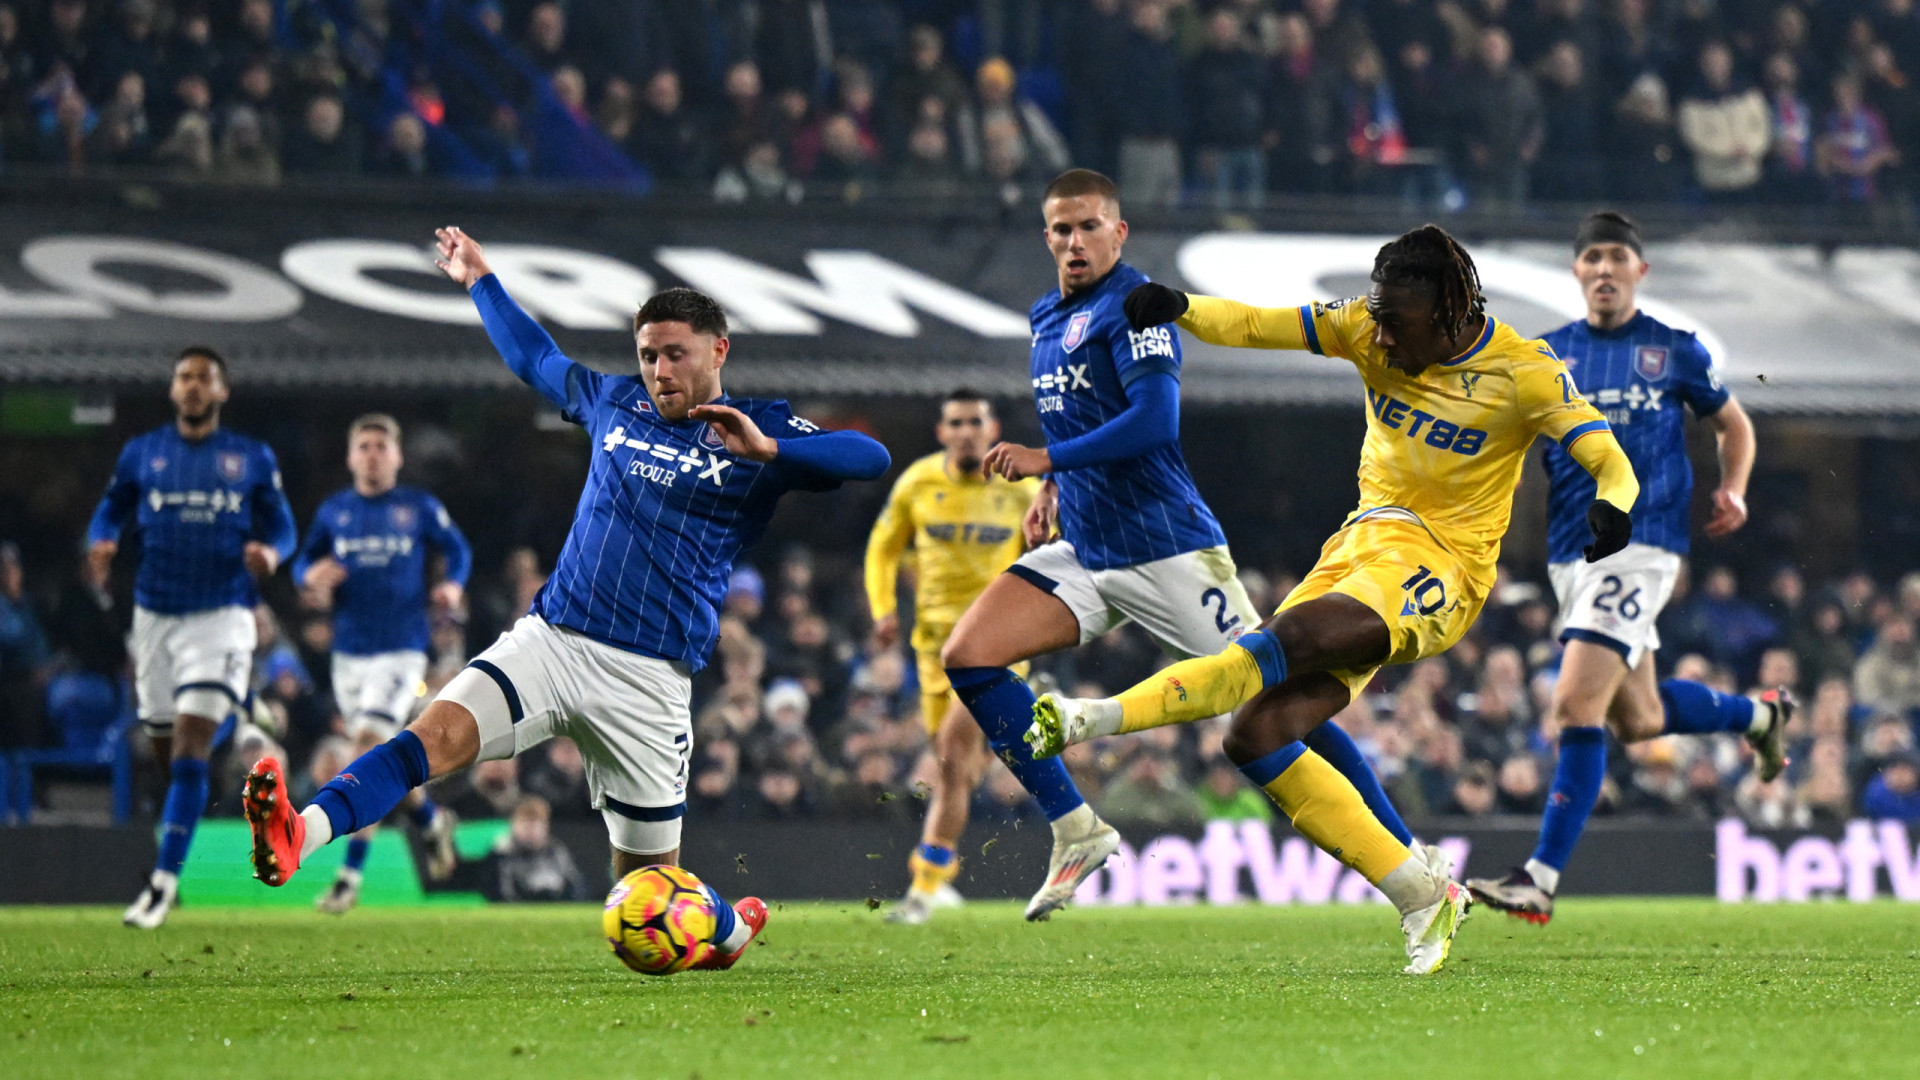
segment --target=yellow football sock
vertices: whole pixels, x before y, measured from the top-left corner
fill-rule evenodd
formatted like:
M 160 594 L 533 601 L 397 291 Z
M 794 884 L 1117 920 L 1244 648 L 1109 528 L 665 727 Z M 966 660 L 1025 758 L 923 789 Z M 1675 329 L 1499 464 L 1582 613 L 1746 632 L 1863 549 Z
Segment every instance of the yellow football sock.
M 1179 661 L 1116 696 L 1121 708 L 1120 733 L 1127 733 L 1170 724 L 1190 722 L 1228 713 L 1259 693 L 1265 686 L 1259 664 L 1247 649 L 1235 643 L 1219 654 Z
M 1303 836 L 1376 885 L 1411 857 L 1409 849 L 1392 835 L 1369 810 L 1355 786 L 1324 759 L 1303 747 L 1295 760 L 1261 785 Z M 1291 751 L 1284 750 L 1243 767 L 1242 771 L 1259 782 L 1259 767 Z
M 957 878 L 960 861 L 956 853 L 946 865 L 938 865 L 926 859 L 917 849 L 910 857 L 909 863 L 912 874 L 911 891 L 930 895 Z

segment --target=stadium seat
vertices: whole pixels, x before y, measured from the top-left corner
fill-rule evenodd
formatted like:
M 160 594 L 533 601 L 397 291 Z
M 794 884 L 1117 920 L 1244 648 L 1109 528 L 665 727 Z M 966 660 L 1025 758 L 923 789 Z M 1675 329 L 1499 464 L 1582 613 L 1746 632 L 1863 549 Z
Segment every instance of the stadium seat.
M 64 743 L 58 748 L 18 750 L 5 763 L 7 776 L 0 780 L 0 794 L 11 797 L 5 804 L 22 824 L 32 820 L 35 769 L 51 767 L 71 771 L 106 771 L 113 785 L 112 815 L 115 823 L 125 823 L 131 816 L 133 793 L 131 749 L 128 736 L 135 722 L 129 686 L 96 673 L 70 672 L 57 676 L 47 688 L 47 715 L 60 732 Z

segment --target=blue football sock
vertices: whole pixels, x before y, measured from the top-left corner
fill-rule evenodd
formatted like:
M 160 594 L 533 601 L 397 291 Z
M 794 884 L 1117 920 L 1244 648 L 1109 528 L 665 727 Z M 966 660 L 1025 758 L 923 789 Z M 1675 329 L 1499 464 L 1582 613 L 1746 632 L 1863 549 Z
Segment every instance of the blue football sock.
M 953 848 L 938 845 L 922 844 L 917 846 L 917 853 L 925 860 L 934 866 L 943 867 L 950 865 L 955 855 Z
M 1032 712 L 1036 699 L 1030 688 L 1007 668 L 985 667 L 963 667 L 946 669 L 952 688 L 982 729 L 991 747 L 1029 793 L 1033 796 L 1051 822 L 1085 804 L 1063 763 L 1057 758 L 1035 760 L 1022 736 L 1032 722 Z
M 1403 844 L 1412 846 L 1413 836 L 1397 812 L 1359 748 L 1338 724 L 1329 721 L 1321 724 L 1302 740 L 1306 747 L 1326 760 L 1358 790 L 1368 808 L 1388 831 Z
M 1540 836 L 1533 858 L 1557 871 L 1564 869 L 1594 807 L 1605 775 L 1606 763 L 1605 731 L 1598 727 L 1566 727 L 1560 734 L 1559 758 L 1549 799 L 1543 815 Z
M 411 731 L 402 731 L 392 739 L 369 750 L 315 794 L 312 804 L 320 807 L 329 819 L 333 837 L 347 836 L 381 820 L 413 789 L 425 783 L 429 776 L 428 758 L 423 745 Z
M 344 866 L 347 870 L 359 871 L 364 867 L 370 848 L 370 841 L 359 835 L 354 835 L 348 842 L 345 853 Z
M 437 805 L 423 794 L 419 805 L 410 814 L 410 819 L 415 826 L 422 830 L 429 829 L 433 824 L 438 811 Z
M 1700 683 L 1676 679 L 1669 679 L 1659 684 L 1659 694 L 1665 707 L 1665 734 L 1697 734 L 1715 732 L 1747 733 L 1754 717 L 1754 703 L 1743 696 L 1722 693 Z
M 714 907 L 716 918 L 715 930 L 710 942 L 716 945 L 726 942 L 735 931 L 738 919 L 737 914 L 732 907 L 712 885 L 703 885 Z
M 163 807 L 162 830 L 156 869 L 178 876 L 185 861 L 197 824 L 205 809 L 209 796 L 208 761 L 191 758 L 176 758 L 171 763 L 168 793 Z

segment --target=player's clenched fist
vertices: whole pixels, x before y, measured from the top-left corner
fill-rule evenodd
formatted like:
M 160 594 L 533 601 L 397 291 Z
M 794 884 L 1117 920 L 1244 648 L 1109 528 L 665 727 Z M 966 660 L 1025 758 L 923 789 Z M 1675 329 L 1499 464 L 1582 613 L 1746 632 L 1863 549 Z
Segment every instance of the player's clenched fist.
M 1632 539 L 1632 522 L 1628 513 L 1603 500 L 1595 500 L 1589 507 L 1586 518 L 1595 540 L 1584 549 L 1585 560 L 1589 563 L 1597 562 L 1625 548 Z
M 1175 321 L 1188 311 L 1189 299 L 1185 293 L 1160 284 L 1148 282 L 1135 287 L 1123 301 L 1123 311 L 1131 327 L 1136 331 Z

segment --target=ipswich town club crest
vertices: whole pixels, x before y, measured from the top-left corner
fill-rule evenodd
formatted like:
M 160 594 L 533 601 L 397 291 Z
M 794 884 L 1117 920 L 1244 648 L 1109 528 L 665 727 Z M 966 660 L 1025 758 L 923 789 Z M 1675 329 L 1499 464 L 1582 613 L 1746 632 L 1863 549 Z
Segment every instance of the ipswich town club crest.
M 712 426 L 708 425 L 703 428 L 700 439 L 702 444 L 714 450 L 724 450 L 725 442 Z
M 1669 349 L 1662 347 L 1641 346 L 1636 352 L 1636 371 L 1646 380 L 1658 380 L 1663 378 L 1667 372 Z
M 1070 317 L 1062 342 L 1063 351 L 1071 353 L 1086 339 L 1092 313 L 1084 311 L 1075 314 Z
M 238 483 L 246 476 L 247 464 L 245 455 L 240 453 L 224 452 L 217 455 L 217 469 L 220 476 L 229 483 Z
M 411 506 L 401 505 L 390 508 L 390 521 L 395 529 L 404 532 L 411 531 L 415 526 L 417 518 L 415 509 Z

